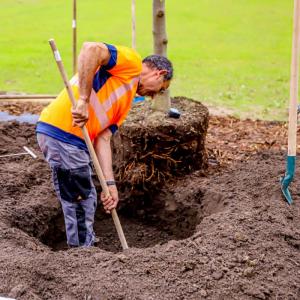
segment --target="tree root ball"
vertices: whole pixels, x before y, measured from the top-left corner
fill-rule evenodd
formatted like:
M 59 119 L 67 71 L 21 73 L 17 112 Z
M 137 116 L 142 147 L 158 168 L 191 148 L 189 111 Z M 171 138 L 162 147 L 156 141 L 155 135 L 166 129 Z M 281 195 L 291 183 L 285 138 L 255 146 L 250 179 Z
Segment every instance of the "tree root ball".
M 199 102 L 189 99 L 181 97 L 177 97 L 172 100 L 172 107 L 176 108 L 180 111 L 181 115 L 179 119 L 170 118 L 167 113 L 155 111 L 151 108 L 151 100 L 134 105 L 126 120 L 113 140 L 114 166 L 116 177 L 119 183 L 119 188 L 127 193 L 130 191 L 136 193 L 148 191 L 156 191 L 162 187 L 164 183 L 174 177 L 182 176 L 190 173 L 196 170 L 203 169 L 207 166 L 207 157 L 205 149 L 205 141 L 208 125 L 208 109 Z

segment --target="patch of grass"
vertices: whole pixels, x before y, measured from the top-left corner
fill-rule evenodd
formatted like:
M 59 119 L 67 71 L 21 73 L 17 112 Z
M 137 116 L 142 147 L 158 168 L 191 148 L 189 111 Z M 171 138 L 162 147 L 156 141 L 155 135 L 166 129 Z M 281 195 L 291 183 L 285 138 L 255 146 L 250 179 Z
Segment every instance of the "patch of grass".
M 288 103 L 292 29 L 293 1 L 271 0 L 191 0 L 185 3 L 178 0 L 166 1 L 167 9 L 168 55 L 174 64 L 175 77 L 171 90 L 172 96 L 182 95 L 215 105 L 221 105 L 252 116 L 270 119 L 280 119 L 284 117 Z M 72 53 L 72 32 L 71 28 L 72 10 L 72 1 L 50 0 L 1 0 L 0 19 L 0 90 L 34 93 L 58 93 L 62 86 L 47 40 L 54 37 L 62 55 L 67 71 L 71 75 Z M 85 40 L 131 45 L 131 21 L 130 0 L 98 1 L 78 0 L 78 46 Z M 137 47 L 142 56 L 152 53 L 152 1 L 137 1 Z

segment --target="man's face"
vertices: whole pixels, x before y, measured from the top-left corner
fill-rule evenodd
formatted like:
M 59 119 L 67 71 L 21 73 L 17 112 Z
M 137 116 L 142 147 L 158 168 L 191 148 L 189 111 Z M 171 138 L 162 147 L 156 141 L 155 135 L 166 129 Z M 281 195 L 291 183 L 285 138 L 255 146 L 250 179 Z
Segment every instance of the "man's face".
M 150 69 L 147 65 L 143 64 L 143 67 L 138 86 L 137 93 L 141 96 L 149 96 L 153 98 L 155 95 L 165 90 L 169 87 L 170 83 L 169 79 L 168 81 L 164 80 L 164 75 L 165 75 L 167 71 L 165 70 Z

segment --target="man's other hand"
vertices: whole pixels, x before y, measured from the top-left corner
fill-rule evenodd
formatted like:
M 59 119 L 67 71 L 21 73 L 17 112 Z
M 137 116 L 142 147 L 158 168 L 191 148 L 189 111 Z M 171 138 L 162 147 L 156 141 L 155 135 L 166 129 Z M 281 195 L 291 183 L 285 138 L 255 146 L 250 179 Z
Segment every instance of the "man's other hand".
M 83 127 L 86 123 L 87 122 L 89 117 L 88 110 L 88 102 L 84 100 L 79 98 L 79 99 L 77 102 L 75 107 L 71 109 L 73 120 L 73 126 Z
M 109 192 L 110 192 L 110 196 L 105 196 L 105 195 L 102 191 L 101 194 L 101 200 L 105 209 L 106 213 L 110 213 L 111 210 L 117 207 L 118 201 L 119 203 L 118 192 L 117 187 L 114 185 L 110 185 L 112 186 L 108 186 Z

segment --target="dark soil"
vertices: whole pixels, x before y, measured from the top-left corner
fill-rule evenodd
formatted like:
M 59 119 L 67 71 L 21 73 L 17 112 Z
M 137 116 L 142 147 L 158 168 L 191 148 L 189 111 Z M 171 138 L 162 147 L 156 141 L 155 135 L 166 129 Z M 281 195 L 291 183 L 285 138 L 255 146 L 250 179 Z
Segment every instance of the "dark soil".
M 34 126 L 15 123 L 0 123 L 0 154 L 19 152 L 23 145 L 29 145 L 39 154 L 39 158 L 21 157 L 0 160 L 1 201 L 0 206 L 0 295 L 21 299 L 176 299 L 300 299 L 300 194 L 298 190 L 300 179 L 297 173 L 291 188 L 294 201 L 292 206 L 287 205 L 280 192 L 279 178 L 285 172 L 285 156 L 282 145 L 286 146 L 285 135 L 285 125 L 280 123 L 247 120 L 243 121 L 230 117 L 213 117 L 210 122 L 207 141 L 208 169 L 192 170 L 190 174 L 175 175 L 168 179 L 162 187 L 145 200 L 141 195 L 140 202 L 123 201 L 118 212 L 130 247 L 128 251 L 122 252 L 110 217 L 105 215 L 99 206 L 95 227 L 99 241 L 96 247 L 85 249 L 65 249 L 61 210 L 51 186 L 49 169 L 38 150 L 35 140 Z

